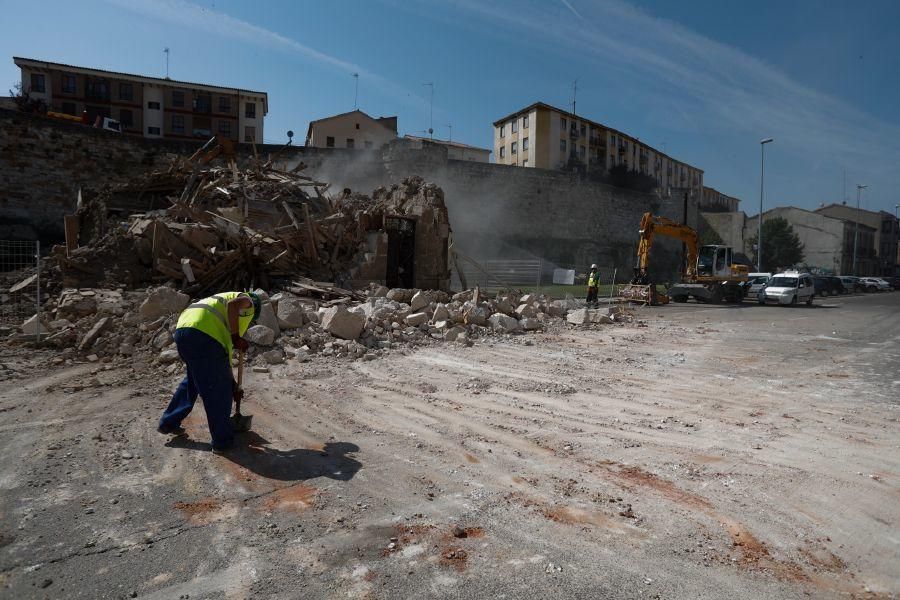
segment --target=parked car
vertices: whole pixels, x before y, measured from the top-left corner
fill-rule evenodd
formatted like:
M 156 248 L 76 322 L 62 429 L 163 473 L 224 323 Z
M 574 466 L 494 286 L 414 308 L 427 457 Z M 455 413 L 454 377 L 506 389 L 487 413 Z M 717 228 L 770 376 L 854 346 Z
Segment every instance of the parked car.
M 859 280 L 864 286 L 865 291 L 869 292 L 886 291 L 893 291 L 893 287 L 887 282 L 879 278 L 873 277 L 866 277 Z
M 900 289 L 900 277 L 887 277 L 889 278 L 885 278 L 892 286 L 894 290 L 896 290 Z
M 841 276 L 840 278 L 845 287 L 851 292 L 861 292 L 865 291 L 865 285 L 861 283 L 860 278 L 852 276 Z
M 831 291 L 831 287 L 827 277 L 817 276 L 813 278 L 815 294 L 819 296 L 826 297 L 830 295 Z
M 745 296 L 748 297 L 756 297 L 760 289 L 764 288 L 771 277 L 769 274 L 751 274 L 748 280 L 748 287 Z
M 840 277 L 835 276 L 827 277 L 830 287 L 830 291 L 833 295 L 837 295 L 844 294 L 850 292 L 844 286 L 842 282 Z
M 775 303 L 781 305 L 796 305 L 800 302 L 804 302 L 808 305 L 812 305 L 815 294 L 815 290 L 813 277 L 808 273 L 799 273 L 795 271 L 790 271 L 774 275 L 764 287 L 757 292 L 757 300 L 759 304 Z

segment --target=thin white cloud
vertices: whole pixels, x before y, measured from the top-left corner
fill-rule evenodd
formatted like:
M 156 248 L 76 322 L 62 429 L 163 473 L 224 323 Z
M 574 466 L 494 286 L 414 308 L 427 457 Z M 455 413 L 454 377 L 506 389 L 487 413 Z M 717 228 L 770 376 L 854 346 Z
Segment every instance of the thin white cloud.
M 615 93 L 619 94 L 637 79 L 661 93 L 636 98 L 641 104 L 671 115 L 684 114 L 679 127 L 719 133 L 744 133 L 751 139 L 774 136 L 779 144 L 800 152 L 812 162 L 843 164 L 865 176 L 882 179 L 887 184 L 896 180 L 896 157 L 900 156 L 900 125 L 878 119 L 837 98 L 792 79 L 777 68 L 739 50 L 706 37 L 673 22 L 658 18 L 620 0 L 560 1 L 577 19 L 559 18 L 553 5 L 537 2 L 516 5 L 515 10 L 478 0 L 458 0 L 457 6 L 479 18 L 516 32 L 518 37 L 565 56 L 576 54 L 595 61 L 598 69 L 625 75 Z M 625 95 L 644 91 L 640 86 Z
M 405 103 L 420 106 L 421 98 L 400 85 L 354 63 L 326 54 L 278 33 L 235 17 L 182 0 L 106 0 L 112 4 L 156 20 L 202 31 L 206 33 L 239 40 L 255 45 L 264 46 L 294 54 L 305 60 L 334 68 L 344 72 L 349 75 L 356 73 L 366 82 L 385 94 Z

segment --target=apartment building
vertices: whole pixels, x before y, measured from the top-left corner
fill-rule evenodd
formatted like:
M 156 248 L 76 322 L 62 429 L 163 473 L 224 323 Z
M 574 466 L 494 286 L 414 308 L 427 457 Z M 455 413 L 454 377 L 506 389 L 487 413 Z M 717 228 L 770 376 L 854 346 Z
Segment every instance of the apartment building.
M 699 207 L 701 211 L 708 212 L 737 212 L 739 208 L 740 199 L 729 196 L 711 187 L 704 186 L 702 194 L 699 201 Z
M 852 225 L 859 222 L 866 230 L 870 229 L 874 231 L 873 245 L 875 262 L 875 270 L 866 275 L 895 276 L 900 275 L 900 220 L 894 215 L 885 211 L 872 211 L 861 209 L 845 204 L 833 203 L 816 209 L 817 213 L 846 221 Z
M 699 199 L 703 189 L 703 170 L 678 161 L 633 137 L 607 126 L 541 102 L 537 102 L 494 122 L 494 161 L 499 164 L 557 170 L 562 170 L 573 164 L 587 172 L 598 171 L 605 173 L 617 166 L 652 177 L 661 190 L 690 189 Z
M 490 149 L 473 146 L 458 142 L 408 135 L 403 138 L 414 143 L 419 149 L 425 144 L 432 144 L 446 148 L 448 159 L 455 160 L 461 160 L 477 162 L 489 163 L 491 151 Z
M 312 121 L 309 124 L 305 143 L 306 147 L 329 148 L 379 148 L 386 143 L 397 138 L 397 116 L 374 118 L 359 109 L 352 111 Z
M 130 74 L 43 61 L 14 56 L 14 63 L 21 69 L 22 89 L 32 97 L 43 100 L 51 111 L 79 116 L 86 111 L 89 122 L 93 123 L 97 116 L 115 119 L 121 123 L 123 133 L 151 138 L 200 139 L 218 135 L 240 142 L 263 143 L 264 121 L 268 108 L 267 94 L 263 92 Z

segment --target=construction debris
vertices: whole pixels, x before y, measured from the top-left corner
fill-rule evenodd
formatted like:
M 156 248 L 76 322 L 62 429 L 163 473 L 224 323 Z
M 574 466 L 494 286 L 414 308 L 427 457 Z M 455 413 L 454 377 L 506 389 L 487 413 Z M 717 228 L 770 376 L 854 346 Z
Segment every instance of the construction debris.
M 302 288 L 298 293 L 337 300 L 362 298 L 347 289 L 390 280 L 404 265 L 388 265 L 388 248 L 392 238 L 412 237 L 414 249 L 415 275 L 420 287 L 445 288 L 449 285 L 448 251 L 450 228 L 442 190 L 418 177 L 410 177 L 388 188 L 378 188 L 371 197 L 345 190 L 333 199 L 325 194 L 329 185 L 296 172 L 276 169 L 273 161 L 253 160 L 242 170 L 232 158 L 224 165 L 214 166 L 199 152 L 191 158 L 175 157 L 167 170 L 151 172 L 132 181 L 97 191 L 84 190 L 76 211 L 79 247 L 55 246 L 52 256 L 51 277 L 64 288 L 125 286 L 131 288 L 167 283 L 196 298 L 223 289 L 273 289 Z

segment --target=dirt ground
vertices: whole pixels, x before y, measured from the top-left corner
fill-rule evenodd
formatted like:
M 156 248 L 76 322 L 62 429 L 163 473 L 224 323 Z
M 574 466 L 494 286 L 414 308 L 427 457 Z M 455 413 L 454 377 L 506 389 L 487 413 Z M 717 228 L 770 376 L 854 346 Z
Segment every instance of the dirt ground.
M 473 348 L 446 344 L 366 363 L 319 359 L 249 374 L 246 412 L 254 414 L 253 429 L 227 457 L 210 453 L 205 417 L 200 404 L 187 423 L 187 436 L 165 436 L 155 432 L 156 421 L 178 380 L 159 377 L 140 364 L 124 369 L 88 363 L 51 368 L 52 353 L 2 347 L 0 410 L 0 596 L 11 598 L 668 598 L 892 598 L 900 596 L 900 414 L 900 293 L 827 300 L 812 308 L 685 305 L 638 309 L 639 323 L 479 341 Z

